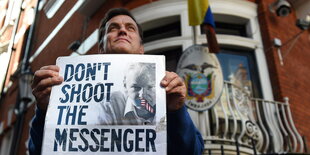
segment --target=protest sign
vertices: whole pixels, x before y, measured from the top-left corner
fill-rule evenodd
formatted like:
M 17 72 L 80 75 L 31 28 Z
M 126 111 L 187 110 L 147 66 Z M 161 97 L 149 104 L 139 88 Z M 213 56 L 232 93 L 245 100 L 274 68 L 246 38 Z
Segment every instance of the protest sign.
M 165 74 L 165 60 L 164 56 L 140 55 L 121 55 L 105 54 L 103 55 L 91 55 L 72 57 L 58 57 L 56 65 L 60 67 L 60 74 L 64 79 L 63 83 L 52 88 L 50 99 L 45 122 L 42 150 L 42 154 L 103 154 L 122 154 L 126 153 L 133 154 L 167 154 L 166 121 L 166 98 L 165 89 L 160 86 L 160 82 Z

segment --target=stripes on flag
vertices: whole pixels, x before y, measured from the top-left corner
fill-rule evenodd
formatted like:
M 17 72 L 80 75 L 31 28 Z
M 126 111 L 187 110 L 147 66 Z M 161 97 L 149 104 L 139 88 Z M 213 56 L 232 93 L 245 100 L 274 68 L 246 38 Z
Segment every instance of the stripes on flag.
M 206 33 L 206 39 L 207 37 L 209 51 L 212 53 L 218 53 L 220 49 L 219 50 L 219 45 L 218 45 L 214 28 L 215 28 L 215 25 L 212 12 L 209 4 L 208 0 L 188 0 L 188 10 L 189 24 L 190 26 L 194 26 L 203 24 L 203 28 L 205 29 Z
M 208 0 L 188 0 L 188 9 L 189 25 L 192 26 L 204 24 L 209 24 L 215 27 L 215 26 L 211 9 L 209 5 L 209 4 Z
M 143 107 L 148 111 L 151 113 L 154 113 L 155 112 L 154 108 L 145 100 L 146 99 L 140 98 L 140 102 L 142 107 Z

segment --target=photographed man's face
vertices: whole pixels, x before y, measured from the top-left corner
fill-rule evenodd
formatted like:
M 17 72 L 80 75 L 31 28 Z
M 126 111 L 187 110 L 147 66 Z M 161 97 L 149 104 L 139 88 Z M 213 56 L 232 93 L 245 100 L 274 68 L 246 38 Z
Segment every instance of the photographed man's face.
M 145 52 L 141 43 L 141 39 L 139 35 L 138 27 L 134 20 L 128 16 L 124 15 L 119 15 L 110 19 L 106 24 L 106 31 L 104 37 L 104 42 L 103 49 L 105 53 L 112 54 L 110 53 L 117 54 L 142 54 Z
M 141 100 L 146 100 L 148 104 L 149 104 L 153 106 L 155 105 L 155 77 L 147 71 L 142 72 L 136 69 L 137 70 L 132 70 L 127 74 L 126 79 L 126 90 L 128 97 L 129 97 L 135 101 L 138 106 L 140 105 Z

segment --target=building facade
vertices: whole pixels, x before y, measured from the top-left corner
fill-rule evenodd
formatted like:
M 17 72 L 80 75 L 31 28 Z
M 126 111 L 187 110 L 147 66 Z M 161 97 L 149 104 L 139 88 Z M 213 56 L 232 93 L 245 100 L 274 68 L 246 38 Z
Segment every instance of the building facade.
M 288 1 L 266 0 L 209 0 L 216 24 L 217 39 L 221 50 L 216 56 L 221 65 L 224 81 L 223 90 L 220 98 L 214 106 L 206 111 L 200 112 L 188 109 L 195 124 L 202 134 L 205 144 L 205 154 L 214 153 L 236 154 L 236 152 L 245 154 L 264 153 L 307 153 L 310 136 L 310 114 L 307 110 L 310 93 L 308 88 L 310 84 L 310 66 L 308 62 L 310 58 L 310 37 L 309 32 L 310 14 L 310 2 L 303 0 Z M 187 0 L 117 0 L 113 1 L 101 0 L 75 0 L 71 1 L 57 0 L 0 0 L 0 53 L 1 73 L 0 134 L 0 154 L 26 154 L 30 121 L 34 114 L 35 102 L 32 96 L 28 96 L 27 100 L 21 96 L 24 88 L 21 83 L 23 75 L 28 72 L 28 67 L 34 72 L 43 66 L 53 64 L 59 56 L 73 56 L 98 53 L 97 41 L 99 24 L 106 11 L 114 7 L 124 7 L 130 10 L 144 30 L 144 37 L 145 53 L 165 55 L 166 59 L 167 70 L 176 72 L 179 59 L 185 50 L 195 43 L 202 45 L 207 45 L 204 30 L 199 26 L 194 27 L 188 26 Z

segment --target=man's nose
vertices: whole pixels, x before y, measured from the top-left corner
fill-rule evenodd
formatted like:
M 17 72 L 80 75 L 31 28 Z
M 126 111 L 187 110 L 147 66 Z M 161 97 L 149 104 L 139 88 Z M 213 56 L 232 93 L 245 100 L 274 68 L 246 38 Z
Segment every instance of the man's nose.
M 144 89 L 145 88 L 141 88 L 139 92 L 137 93 L 139 93 L 139 97 L 142 98 L 143 97 Z
M 125 26 L 121 26 L 119 30 L 119 35 L 127 35 L 127 31 Z

